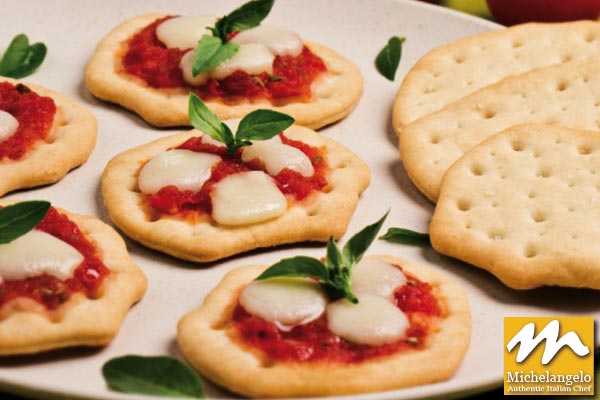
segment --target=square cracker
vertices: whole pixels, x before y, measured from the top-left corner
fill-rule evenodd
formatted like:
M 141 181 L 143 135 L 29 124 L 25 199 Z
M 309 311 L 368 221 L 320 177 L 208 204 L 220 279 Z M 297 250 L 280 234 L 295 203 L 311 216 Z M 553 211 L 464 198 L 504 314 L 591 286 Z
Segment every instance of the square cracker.
M 545 285 L 552 285 L 600 289 L 600 143 L 600 136 L 597 132 L 581 131 L 547 125 L 528 124 L 513 127 L 490 137 L 460 158 L 448 171 L 444 177 L 440 195 L 430 227 L 432 245 L 439 252 L 462 260 L 489 271 L 510 287 L 517 289 L 527 289 Z
M 573 60 L 588 60 L 600 57 L 600 24 L 593 21 L 578 21 L 563 23 L 528 23 L 477 35 L 455 41 L 434 49 L 421 58 L 406 75 L 397 94 L 393 112 L 394 128 L 398 136 L 405 125 L 439 109 L 446 105 L 479 89 L 511 75 L 519 74 L 533 69 Z
M 531 71 L 507 78 L 495 84 L 488 86 L 406 126 L 400 138 L 400 151 L 403 163 L 410 178 L 421 191 L 433 202 L 437 199 L 442 178 L 447 169 L 466 152 L 486 138 L 495 133 L 512 126 L 524 123 L 544 123 L 589 130 L 600 130 L 600 60 L 578 62 L 574 61 Z

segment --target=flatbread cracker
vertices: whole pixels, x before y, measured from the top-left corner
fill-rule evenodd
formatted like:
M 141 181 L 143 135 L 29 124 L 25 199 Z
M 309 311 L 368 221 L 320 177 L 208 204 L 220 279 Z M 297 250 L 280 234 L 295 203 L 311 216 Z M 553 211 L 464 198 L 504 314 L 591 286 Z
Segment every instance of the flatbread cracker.
M 511 75 L 519 74 L 533 69 L 573 60 L 586 60 L 600 57 L 600 23 L 593 21 L 578 21 L 562 23 L 528 23 L 477 35 L 452 42 L 431 51 L 421 58 L 406 75 L 398 92 L 393 111 L 393 126 L 399 137 L 404 126 L 457 100 L 483 87 L 491 84 Z
M 447 169 L 466 152 L 490 135 L 518 124 L 527 123 L 544 123 L 589 130 L 600 130 L 600 59 L 591 61 L 562 63 L 558 65 L 535 70 L 508 78 L 484 88 L 406 126 L 400 138 L 400 151 L 403 163 L 410 178 L 421 191 L 433 202 L 437 199 L 442 178 Z
M 111 227 L 92 217 L 70 213 L 62 209 L 56 208 L 62 214 L 66 214 L 71 221 L 75 222 L 87 238 L 99 248 L 101 259 L 106 267 L 111 271 L 100 287 L 100 298 L 90 299 L 81 294 L 74 294 L 56 310 L 50 311 L 35 301 L 24 298 L 19 298 L 4 305 L 1 312 L 0 329 L 0 355 L 9 355 L 35 353 L 52 349 L 76 346 L 98 346 L 106 344 L 113 339 L 132 304 L 138 301 L 144 294 L 147 284 L 145 275 L 131 260 L 123 240 Z M 4 206 L 15 202 L 3 200 L 0 204 Z
M 0 161 L 0 196 L 10 191 L 53 183 L 59 181 L 72 169 L 84 163 L 95 146 L 97 133 L 97 123 L 93 114 L 86 108 L 66 96 L 35 84 L 27 83 L 4 77 L 0 77 L 0 82 L 9 82 L 15 85 L 21 83 L 40 95 L 50 97 L 54 100 L 57 110 L 52 128 L 45 141 L 37 143 L 24 157 L 18 160 L 5 159 Z
M 241 290 L 264 270 L 265 266 L 242 267 L 229 272 L 211 293 L 206 297 L 202 306 L 183 317 L 178 324 L 178 340 L 180 348 L 189 361 L 202 375 L 236 393 L 255 398 L 317 396 L 352 394 L 396 389 L 447 380 L 452 376 L 460 364 L 469 344 L 471 319 L 467 297 L 462 289 L 449 278 L 433 270 L 393 256 L 380 256 L 390 263 L 402 266 L 404 270 L 422 281 L 430 283 L 437 298 L 443 302 L 445 312 L 426 349 L 398 353 L 349 364 L 340 364 L 333 362 L 280 362 L 269 360 L 249 349 L 232 335 L 230 321 Z
M 90 92 L 98 98 L 119 104 L 135 112 L 152 125 L 159 126 L 189 126 L 188 113 L 188 101 L 189 91 L 185 89 L 157 89 L 150 87 L 141 79 L 124 73 L 121 59 L 126 49 L 126 41 L 142 28 L 167 14 L 153 13 L 135 17 L 121 23 L 100 42 L 86 69 L 85 82 Z M 297 124 L 316 129 L 341 119 L 350 113 L 360 99 L 363 89 L 363 79 L 358 67 L 340 55 L 324 46 L 314 43 L 305 43 L 311 50 L 325 61 L 329 71 L 321 76 L 312 84 L 313 98 L 310 102 L 293 102 L 279 106 L 273 106 L 268 100 L 260 99 L 229 106 L 218 99 L 206 101 L 207 106 L 223 120 L 239 118 L 258 108 L 268 108 L 294 116 Z
M 439 252 L 462 260 L 489 271 L 511 288 L 528 289 L 544 285 L 551 285 L 600 289 L 600 225 L 600 135 L 596 132 L 575 130 L 553 126 L 536 124 L 515 126 L 492 136 L 469 151 L 450 167 L 443 180 L 441 192 L 430 227 L 431 244 Z
M 105 205 L 112 221 L 129 237 L 149 247 L 183 259 L 199 262 L 208 262 L 253 249 L 303 241 L 327 241 L 330 235 L 338 238 L 342 236 L 356 207 L 360 194 L 367 188 L 370 178 L 369 167 L 346 147 L 307 128 L 294 126 L 285 130 L 285 135 L 292 139 L 301 141 L 318 148 L 323 147 L 331 171 L 328 177 L 329 184 L 325 191 L 320 191 L 293 205 L 280 217 L 253 225 L 226 227 L 211 220 L 194 223 L 175 216 L 162 215 L 157 219 L 150 219 L 142 205 L 145 197 L 138 188 L 137 178 L 141 167 L 148 160 L 168 149 L 176 147 L 192 137 L 203 135 L 199 131 L 193 130 L 163 138 L 119 154 L 108 163 L 102 178 L 102 192 Z

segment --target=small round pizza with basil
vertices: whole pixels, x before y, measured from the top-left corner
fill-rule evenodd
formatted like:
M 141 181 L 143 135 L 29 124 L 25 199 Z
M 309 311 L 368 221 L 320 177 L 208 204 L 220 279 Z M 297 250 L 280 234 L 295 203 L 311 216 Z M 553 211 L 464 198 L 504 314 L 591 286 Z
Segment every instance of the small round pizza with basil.
M 74 214 L 41 201 L 12 203 L 0 200 L 0 355 L 26 354 L 73 346 L 97 346 L 106 344 L 116 335 L 129 308 L 143 296 L 147 285 L 145 275 L 130 259 L 124 241 L 111 227 L 92 217 Z
M 34 84 L 24 83 L 8 78 L 0 77 L 0 177 L 0 196 L 10 191 L 53 183 L 63 178 L 69 171 L 85 162 L 90 154 L 96 142 L 97 128 L 96 119 L 89 110 L 65 96 Z
M 221 119 L 238 118 L 258 108 L 271 108 L 293 116 L 298 124 L 316 129 L 341 119 L 350 113 L 362 95 L 363 82 L 360 70 L 351 62 L 327 47 L 303 41 L 299 35 L 286 27 L 259 23 L 270 11 L 273 0 L 253 0 L 220 19 L 210 16 L 185 16 L 154 13 L 135 17 L 120 24 L 101 41 L 88 65 L 85 80 L 89 91 L 98 98 L 119 104 L 135 112 L 151 124 L 158 126 L 187 125 L 187 98 L 189 91 L 198 94 Z
M 200 308 L 184 316 L 178 326 L 178 342 L 185 356 L 199 373 L 216 383 L 238 394 L 255 398 L 341 395 L 390 390 L 448 380 L 459 366 L 469 345 L 471 318 L 466 294 L 458 285 L 438 272 L 393 256 L 365 256 L 353 266 L 348 288 L 323 285 L 318 268 L 305 257 L 287 259 L 283 269 L 287 276 L 269 276 L 264 266 L 250 266 L 231 270 L 208 296 Z M 328 249 L 326 279 L 336 267 Z M 352 290 L 352 295 L 340 298 L 339 294 Z
M 361 159 L 344 146 L 308 128 L 292 125 L 293 119 L 270 110 L 257 110 L 242 119 L 225 124 L 214 118 L 206 128 L 219 125 L 219 131 L 209 135 L 196 129 L 157 140 L 119 154 L 108 163 L 102 178 L 102 192 L 105 205 L 111 219 L 127 236 L 149 247 L 183 259 L 199 262 L 212 261 L 254 249 L 304 241 L 327 241 L 329 236 L 340 237 L 344 234 L 361 194 L 368 186 L 370 179 L 369 168 Z M 284 125 L 264 118 L 274 116 L 287 119 Z M 263 126 L 272 130 L 266 137 L 260 130 Z M 224 139 L 225 144 L 212 137 Z

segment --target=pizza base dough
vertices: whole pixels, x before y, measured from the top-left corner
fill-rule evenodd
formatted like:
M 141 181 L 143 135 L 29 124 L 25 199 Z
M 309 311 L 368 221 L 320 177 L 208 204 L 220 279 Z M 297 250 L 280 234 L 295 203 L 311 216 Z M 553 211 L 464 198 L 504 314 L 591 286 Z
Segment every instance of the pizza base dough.
M 75 346 L 99 346 L 110 342 L 117 333 L 129 308 L 142 297 L 146 289 L 147 283 L 145 275 L 131 260 L 123 240 L 112 228 L 100 221 L 89 216 L 72 214 L 62 209 L 56 208 L 62 214 L 66 214 L 70 220 L 76 223 L 86 237 L 98 246 L 101 260 L 111 272 L 101 285 L 99 299 L 89 299 L 82 294 L 74 295 L 56 310 L 50 311 L 35 301 L 21 298 L 6 304 L 2 307 L 0 325 L 0 355 L 30 354 L 53 349 Z M 0 205 L 5 206 L 15 201 L 0 201 Z
M 342 236 L 356 207 L 360 195 L 368 186 L 370 179 L 369 167 L 347 148 L 305 127 L 293 126 L 285 130 L 285 136 L 295 140 L 300 140 L 314 147 L 325 147 L 324 153 L 331 170 L 328 177 L 329 185 L 322 191 L 316 192 L 299 202 L 293 203 L 282 216 L 257 224 L 233 227 L 222 226 L 208 218 L 202 218 L 198 221 L 185 220 L 178 216 L 160 215 L 154 218 L 150 215 L 151 207 L 146 205 L 145 195 L 140 192 L 137 181 L 139 172 L 143 164 L 158 154 L 184 143 L 188 138 L 202 136 L 201 132 L 194 130 L 166 137 L 126 151 L 116 156 L 108 163 L 102 178 L 102 193 L 105 206 L 113 223 L 131 238 L 149 247 L 182 259 L 198 262 L 208 262 L 258 248 L 305 241 L 326 242 L 331 235 L 337 238 Z
M 121 60 L 127 49 L 126 41 L 141 29 L 158 19 L 169 14 L 153 13 L 135 17 L 121 23 L 102 39 L 88 65 L 86 70 L 85 81 L 89 91 L 100 99 L 119 104 L 139 115 L 150 124 L 161 127 L 174 126 L 190 126 L 188 115 L 188 104 L 189 90 L 174 88 L 160 89 L 149 87 L 146 82 L 139 78 L 124 72 Z M 325 126 L 341 119 L 348 115 L 358 102 L 363 92 L 363 79 L 358 67 L 340 55 L 324 46 L 313 43 L 305 43 L 314 53 L 322 58 L 327 66 L 328 72 L 323 74 L 312 84 L 313 100 L 306 102 L 292 102 L 282 105 L 274 105 L 266 99 L 247 100 L 233 105 L 224 103 L 221 99 L 207 100 L 206 105 L 223 120 L 240 118 L 252 111 L 261 108 L 267 108 L 288 114 L 295 118 L 297 124 L 315 129 Z
M 216 383 L 236 393 L 255 398 L 317 396 L 351 394 L 389 390 L 447 380 L 452 376 L 460 364 L 469 344 L 471 320 L 468 301 L 464 292 L 456 283 L 435 271 L 393 256 L 380 256 L 390 263 L 401 265 L 406 272 L 432 285 L 436 297 L 445 303 L 445 314 L 439 323 L 439 329 L 430 339 L 430 343 L 425 349 L 376 358 L 353 364 L 339 364 L 327 362 L 279 362 L 268 360 L 255 349 L 250 349 L 234 337 L 228 324 L 242 290 L 267 267 L 253 266 L 238 268 L 228 273 L 212 292 L 208 294 L 200 308 L 184 316 L 178 324 L 178 343 L 186 358 L 199 373 Z
M 97 133 L 97 123 L 93 114 L 87 109 L 66 96 L 34 84 L 22 82 L 4 77 L 0 77 L 0 82 L 7 81 L 15 85 L 21 83 L 40 95 L 50 97 L 54 100 L 57 109 L 52 127 L 45 141 L 41 141 L 35 144 L 33 148 L 19 160 L 0 159 L 0 196 L 14 190 L 54 183 L 60 180 L 72 169 L 84 163 L 87 159 L 95 146 Z

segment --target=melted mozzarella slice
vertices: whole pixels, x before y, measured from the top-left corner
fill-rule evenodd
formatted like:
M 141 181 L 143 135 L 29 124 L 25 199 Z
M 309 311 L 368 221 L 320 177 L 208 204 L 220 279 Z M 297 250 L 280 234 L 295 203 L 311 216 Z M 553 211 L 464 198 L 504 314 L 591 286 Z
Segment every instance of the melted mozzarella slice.
M 211 168 L 221 160 L 219 156 L 212 154 L 195 152 L 189 150 L 176 149 L 166 151 L 153 158 L 144 165 L 141 170 L 138 179 L 138 185 L 143 194 L 155 194 L 162 188 L 166 186 L 173 185 L 182 191 L 184 190 L 199 191 L 205 182 L 211 177 Z
M 254 281 L 242 291 L 239 301 L 246 311 L 267 321 L 274 322 L 280 329 L 288 331 L 295 326 L 308 323 L 316 319 L 324 312 L 328 299 L 319 284 L 310 280 L 291 278 L 274 278 L 269 280 Z
M 258 74 L 265 72 L 272 75 L 272 65 L 274 57 L 267 47 L 261 44 L 255 43 L 240 45 L 238 52 L 231 58 L 223 62 L 209 72 L 212 78 L 219 79 L 223 79 L 237 70 L 242 70 L 249 74 Z
M 69 244 L 47 233 L 35 229 L 9 243 L 0 245 L 0 281 L 19 280 L 46 274 L 65 280 L 72 276 L 74 271 L 84 259 L 83 255 Z
M 263 25 L 248 30 L 242 31 L 235 36 L 231 41 L 238 44 L 258 43 L 265 46 L 275 55 L 288 55 L 296 57 L 303 51 L 303 42 L 299 35 L 292 31 L 284 27 L 273 25 Z
M 402 271 L 377 257 L 368 256 L 363 258 L 352 270 L 351 288 L 356 295 L 367 294 L 377 295 L 387 299 L 392 302 L 395 302 L 394 290 L 406 283 L 406 278 Z
M 193 65 L 194 51 L 190 50 L 183 55 L 180 62 L 179 66 L 182 71 L 183 77 L 187 84 L 196 86 L 200 86 L 204 84 L 208 81 L 209 77 L 208 71 L 205 71 L 195 76 L 194 77 L 192 71 Z
M 169 48 L 192 49 L 196 47 L 197 43 L 203 35 L 213 35 L 206 27 L 212 26 L 216 23 L 216 18 L 212 16 L 182 16 L 169 19 L 163 22 L 157 27 L 156 32 L 158 39 Z
M 213 208 L 212 213 L 214 220 L 220 224 L 236 226 L 258 223 L 275 218 L 285 213 L 287 206 L 287 201 L 271 177 L 261 171 L 251 171 L 229 175 L 214 185 L 211 195 Z
M 241 157 L 244 162 L 257 158 L 263 162 L 269 175 L 274 176 L 278 174 L 282 169 L 287 168 L 298 172 L 306 177 L 314 175 L 314 169 L 308 156 L 300 150 L 294 147 L 282 143 L 278 135 L 271 139 L 263 141 L 254 141 L 251 146 L 245 147 Z
M 353 304 L 347 300 L 343 299 L 330 303 L 327 307 L 328 328 L 333 333 L 345 339 L 354 343 L 376 346 L 397 341 L 403 338 L 406 330 L 409 326 L 409 320 L 403 312 L 384 298 L 376 295 L 361 295 L 358 304 Z
M 6 140 L 16 132 L 18 128 L 19 124 L 18 120 L 8 112 L 0 110 L 0 142 Z

